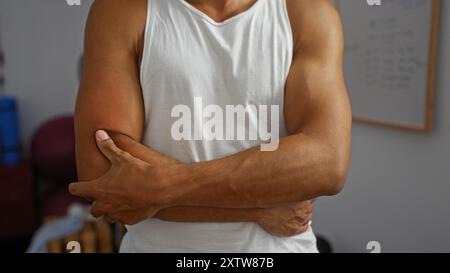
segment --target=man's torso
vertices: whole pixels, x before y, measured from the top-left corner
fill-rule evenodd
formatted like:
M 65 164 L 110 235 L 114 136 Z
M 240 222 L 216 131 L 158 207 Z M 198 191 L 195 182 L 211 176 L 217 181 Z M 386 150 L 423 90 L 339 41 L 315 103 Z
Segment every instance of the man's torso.
M 248 132 L 252 129 L 259 131 L 260 117 L 258 106 L 278 106 L 279 116 L 277 122 L 265 121 L 268 127 L 279 126 L 280 138 L 288 134 L 284 114 L 285 87 L 297 40 L 296 20 L 292 20 L 291 0 L 259 0 L 250 9 L 221 23 L 217 23 L 178 0 L 150 0 L 146 20 L 138 29 L 144 29 L 135 41 L 139 50 L 141 74 L 140 78 L 145 110 L 145 122 L 143 143 L 166 155 L 186 163 L 218 159 L 260 145 L 261 139 L 250 139 Z M 141 251 L 148 252 L 188 252 L 192 251 L 241 252 L 316 252 L 315 238 L 311 228 L 305 233 L 289 238 L 275 237 L 265 232 L 255 223 L 175 223 L 152 219 L 128 228 L 129 232 L 121 250 L 125 252 Z M 235 133 L 233 139 L 227 139 L 226 107 L 235 105 L 256 106 L 249 111 L 245 121 L 246 139 L 240 139 Z M 190 108 L 191 139 L 176 140 L 173 135 L 173 125 L 181 116 L 173 116 L 173 110 L 178 104 Z M 223 139 L 204 140 L 203 125 L 214 116 L 206 117 L 204 110 L 209 105 L 219 106 L 223 114 L 216 126 L 222 126 Z M 147 1 L 138 1 L 140 6 L 139 12 L 147 8 Z M 200 98 L 202 107 L 197 105 Z

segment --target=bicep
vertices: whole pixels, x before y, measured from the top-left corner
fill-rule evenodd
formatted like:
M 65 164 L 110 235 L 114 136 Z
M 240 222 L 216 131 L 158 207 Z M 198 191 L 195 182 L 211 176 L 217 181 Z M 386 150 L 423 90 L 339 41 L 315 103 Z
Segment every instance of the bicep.
M 285 108 L 285 115 L 289 132 L 293 134 L 301 132 L 316 136 L 327 136 L 345 138 L 349 138 L 351 123 L 351 108 L 344 81 L 343 68 L 343 34 L 339 16 L 334 9 L 324 5 L 316 10 L 318 14 L 311 13 L 305 14 L 301 27 L 297 28 L 298 36 L 295 54 L 288 79 L 286 83 Z
M 119 33 L 108 32 L 108 28 L 102 26 L 106 21 L 93 9 L 86 27 L 84 66 L 75 111 L 75 123 L 77 166 L 80 180 L 89 180 L 99 177 L 109 168 L 109 163 L 98 150 L 95 141 L 95 132 L 99 129 L 107 129 L 125 134 L 139 141 L 142 135 L 143 123 L 143 105 L 139 80 L 138 68 L 136 58 L 129 41 L 120 41 L 127 38 Z
M 337 134 L 342 134 L 342 137 L 347 138 L 350 131 L 351 119 L 350 104 L 341 69 L 332 65 L 322 64 L 317 61 L 312 60 L 303 62 L 299 61 L 292 66 L 291 73 L 295 74 L 287 85 L 286 94 L 285 113 L 288 129 L 291 134 L 302 133 L 313 135 L 330 136 L 334 137 Z
M 143 123 L 142 118 L 142 108 L 140 100 L 132 88 L 125 85 L 109 88 L 103 87 L 100 81 L 88 88 L 81 87 L 79 92 L 75 114 L 75 126 L 76 148 L 78 174 L 80 180 L 90 180 L 98 177 L 108 169 L 109 164 L 97 148 L 95 140 L 95 132 L 100 129 L 106 129 L 122 133 L 127 135 L 138 141 L 141 139 Z
M 351 108 L 344 81 L 342 61 L 343 57 L 343 39 L 342 30 L 339 19 L 334 12 L 326 12 L 329 16 L 319 24 L 315 23 L 307 31 L 303 30 L 304 35 L 308 35 L 307 39 L 301 39 L 291 69 L 286 85 L 285 113 L 288 129 L 291 134 L 302 132 L 316 138 L 338 142 L 349 142 L 351 127 Z

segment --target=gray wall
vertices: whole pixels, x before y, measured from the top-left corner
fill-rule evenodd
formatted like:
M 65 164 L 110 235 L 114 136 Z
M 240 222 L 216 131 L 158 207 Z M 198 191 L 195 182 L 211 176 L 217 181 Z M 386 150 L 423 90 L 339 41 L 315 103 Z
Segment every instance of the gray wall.
M 317 202 L 314 223 L 316 231 L 327 236 L 333 243 L 337 252 L 366 252 L 366 244 L 370 241 L 380 241 L 383 251 L 390 252 L 408 251 L 413 252 L 450 251 L 450 137 L 450 51 L 450 36 L 443 34 L 450 32 L 450 3 L 443 1 L 442 22 L 435 113 L 435 131 L 429 135 L 423 135 L 359 124 L 354 124 L 352 165 L 348 184 L 344 192 L 336 198 L 325 198 Z M 20 100 L 23 135 L 27 144 L 30 135 L 39 123 L 57 114 L 72 112 L 77 86 L 77 62 L 82 50 L 82 32 L 90 1 L 84 0 L 82 7 L 68 7 L 63 0 L 30 1 L 26 0 L 0 0 L 0 11 L 4 47 L 7 59 L 6 74 L 6 86 L 9 93 L 17 96 Z
M 84 25 L 91 1 L 83 0 L 83 6 L 68 6 L 65 0 L 47 0 L 43 1 L 15 0 L 0 0 L 0 17 L 2 42 L 6 58 L 5 77 L 6 81 L 5 88 L 6 93 L 18 97 L 20 110 L 22 135 L 27 148 L 31 135 L 39 124 L 58 114 L 72 113 L 78 85 L 77 63 L 82 51 Z

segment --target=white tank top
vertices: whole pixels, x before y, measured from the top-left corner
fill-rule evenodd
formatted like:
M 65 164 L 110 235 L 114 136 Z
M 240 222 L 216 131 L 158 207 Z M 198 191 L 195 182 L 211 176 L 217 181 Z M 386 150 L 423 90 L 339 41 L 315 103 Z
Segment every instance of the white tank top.
M 291 66 L 293 41 L 285 0 L 258 0 L 251 8 L 221 23 L 216 22 L 184 0 L 149 0 L 143 56 L 141 67 L 141 81 L 146 117 L 143 143 L 161 153 L 186 163 L 212 160 L 224 157 L 257 146 L 261 140 L 175 140 L 171 132 L 174 122 L 179 119 L 173 116 L 172 111 L 176 105 L 185 105 L 191 109 L 193 123 L 197 122 L 201 124 L 206 120 L 202 113 L 202 109 L 195 108 L 195 101 L 201 99 L 203 107 L 214 104 L 225 110 L 227 105 L 268 105 L 279 105 L 279 133 L 281 138 L 287 134 L 283 112 L 285 83 Z M 255 223 L 250 222 L 234 223 L 179 223 L 150 219 L 133 226 L 128 226 L 128 232 L 122 244 L 121 251 L 126 252 L 316 252 L 316 239 L 311 229 L 303 234 L 287 238 L 276 237 L 267 233 Z M 258 115 L 249 108 L 249 118 L 246 129 L 256 127 L 258 123 L 252 118 Z

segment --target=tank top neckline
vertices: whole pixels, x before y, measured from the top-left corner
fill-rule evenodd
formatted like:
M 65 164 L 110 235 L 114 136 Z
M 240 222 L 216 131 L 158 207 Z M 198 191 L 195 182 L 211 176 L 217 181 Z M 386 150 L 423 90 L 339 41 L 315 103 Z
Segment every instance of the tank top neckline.
M 185 0 L 177 0 L 175 1 L 180 3 L 180 4 L 191 12 L 198 16 L 202 18 L 209 23 L 217 27 L 225 26 L 226 25 L 233 22 L 237 22 L 240 19 L 251 14 L 252 13 L 260 6 L 263 1 L 264 0 L 256 0 L 256 1 L 252 6 L 245 10 L 221 22 L 218 22 L 213 19 L 208 15 L 195 7 L 189 3 Z

